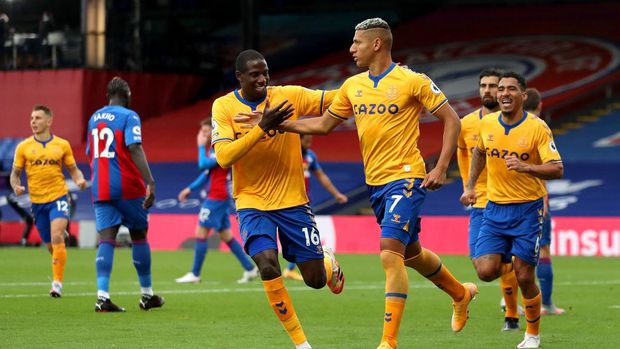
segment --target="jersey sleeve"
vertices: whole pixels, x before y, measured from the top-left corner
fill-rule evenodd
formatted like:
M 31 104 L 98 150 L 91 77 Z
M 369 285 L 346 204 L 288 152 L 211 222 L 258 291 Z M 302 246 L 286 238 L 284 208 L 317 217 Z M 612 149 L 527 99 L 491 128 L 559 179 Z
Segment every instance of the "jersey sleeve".
M 20 142 L 16 148 L 14 156 L 13 167 L 19 168 L 23 169 L 25 164 L 24 147 L 24 142 Z
M 540 119 L 541 124 L 538 131 L 537 148 L 540 158 L 543 164 L 550 162 L 561 162 L 561 158 L 558 150 L 554 142 L 553 136 L 551 131 L 547 125 Z
M 124 141 L 126 146 L 138 143 L 142 143 L 141 130 L 141 124 L 140 119 L 137 114 L 133 114 L 128 117 L 124 131 Z
M 63 159 L 63 163 L 66 168 L 70 168 L 76 165 L 76 162 L 70 145 L 69 142 L 65 141 L 64 143 L 63 141 L 63 154 L 64 152 Z
M 226 141 L 233 141 L 235 137 L 234 136 L 234 131 L 232 123 L 232 118 L 228 115 L 224 104 L 221 99 L 217 99 L 214 103 L 212 107 L 212 145 L 219 142 Z
M 329 115 L 339 120 L 344 121 L 353 116 L 353 110 L 351 102 L 348 95 L 349 78 L 343 84 L 337 91 L 332 102 L 327 111 L 328 111 Z
M 316 155 L 313 151 L 309 150 L 308 151 L 308 155 L 310 156 L 311 160 L 308 169 L 313 172 L 321 169 L 320 162 L 319 164 L 318 159 Z
M 289 103 L 294 101 L 294 107 L 300 116 L 315 116 L 322 115 L 325 109 L 325 95 L 326 91 L 320 90 L 314 90 L 299 86 L 283 86 L 284 91 L 286 91 L 286 95 L 289 99 Z M 290 98 L 294 96 L 297 98 Z
M 430 78 L 423 74 L 414 74 L 411 85 L 412 87 L 412 95 L 432 114 L 436 112 L 443 105 L 448 102 L 446 97 Z
M 480 128 L 478 132 L 478 140 L 476 146 L 476 148 L 482 152 L 485 152 L 486 150 L 486 146 L 485 148 L 484 141 L 482 136 L 482 132 L 481 132 L 484 125 L 484 118 L 483 121 L 481 123 Z

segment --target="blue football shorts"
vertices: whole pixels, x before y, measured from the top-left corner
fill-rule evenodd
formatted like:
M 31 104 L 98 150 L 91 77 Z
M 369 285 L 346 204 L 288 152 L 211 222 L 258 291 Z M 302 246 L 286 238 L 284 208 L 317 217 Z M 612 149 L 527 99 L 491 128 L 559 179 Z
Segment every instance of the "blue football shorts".
M 241 236 L 244 242 L 244 247 L 247 254 L 253 256 L 266 250 L 273 249 L 278 250 L 277 240 L 279 236 L 283 256 L 288 262 L 299 263 L 324 258 L 320 235 L 312 211 L 308 205 L 301 205 L 288 208 L 269 211 L 264 211 L 248 208 L 238 210 L 238 214 Z
M 475 249 L 475 258 L 489 254 L 501 254 L 504 258 L 513 255 L 530 264 L 537 265 L 542 230 L 543 214 L 543 203 L 542 198 L 531 202 L 508 204 L 499 204 L 489 201 L 484 211 L 482 224 Z
M 122 225 L 131 230 L 146 230 L 148 227 L 148 211 L 142 207 L 145 198 L 137 198 L 135 199 L 120 199 L 104 201 L 99 201 L 94 203 L 96 223 L 96 230 L 100 232 L 105 229 L 118 225 Z
M 419 217 L 420 211 L 426 195 L 426 189 L 420 187 L 422 179 L 405 179 L 397 180 L 381 186 L 367 186 L 371 204 L 381 230 L 381 238 L 392 238 L 400 241 L 406 246 L 419 240 L 420 224 Z
M 470 210 L 468 231 L 469 235 L 469 244 L 470 258 L 472 258 L 475 254 L 476 249 L 475 249 L 482 222 L 484 212 L 484 208 L 475 208 L 475 207 Z
M 199 226 L 205 228 L 212 228 L 217 232 L 231 228 L 230 227 L 230 204 L 228 200 L 210 200 L 208 199 L 203 201 L 202 205 L 199 212 Z
M 41 204 L 32 203 L 31 209 L 37 229 L 38 230 L 42 241 L 48 245 L 51 241 L 51 222 L 56 219 L 60 218 L 69 220 L 70 204 L 66 195 L 64 195 L 53 201 Z

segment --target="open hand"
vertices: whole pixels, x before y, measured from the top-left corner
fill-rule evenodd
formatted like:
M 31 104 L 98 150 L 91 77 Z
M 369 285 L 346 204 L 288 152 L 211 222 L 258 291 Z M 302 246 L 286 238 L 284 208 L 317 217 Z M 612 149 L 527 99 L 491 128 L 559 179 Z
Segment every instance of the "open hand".
M 237 116 L 233 117 L 235 122 L 241 124 L 240 127 L 242 129 L 250 129 L 254 127 L 259 124 L 262 119 L 263 115 L 263 111 L 256 110 L 251 112 L 240 112 Z
M 265 108 L 263 111 L 263 115 L 261 119 L 258 124 L 261 129 L 266 132 L 272 129 L 276 128 L 285 120 L 286 120 L 292 116 L 294 111 L 292 104 L 288 103 L 288 100 L 283 101 L 274 108 L 270 109 L 269 100 L 267 100 Z

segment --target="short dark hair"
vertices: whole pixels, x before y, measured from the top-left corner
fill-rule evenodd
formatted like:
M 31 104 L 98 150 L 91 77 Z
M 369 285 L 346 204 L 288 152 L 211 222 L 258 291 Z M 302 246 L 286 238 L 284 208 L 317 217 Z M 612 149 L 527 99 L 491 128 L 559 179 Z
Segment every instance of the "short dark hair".
M 527 88 L 526 91 L 527 95 L 527 99 L 525 101 L 523 106 L 524 110 L 528 111 L 529 112 L 536 110 L 541 101 L 541 95 L 539 91 L 537 89 L 533 88 Z
M 240 53 L 239 54 L 236 59 L 235 67 L 236 71 L 243 73 L 248 69 L 247 62 L 255 60 L 265 60 L 264 56 L 259 52 L 255 50 L 245 50 Z
M 53 116 L 53 112 L 52 111 L 48 106 L 42 104 L 38 104 L 33 107 L 33 111 L 43 111 L 46 115 L 51 117 Z
M 525 78 L 521 75 L 515 72 L 511 71 L 507 72 L 505 72 L 501 75 L 500 80 L 504 78 L 513 78 L 517 80 L 519 85 L 524 92 L 527 88 L 527 84 Z
M 130 90 L 129 86 L 127 82 L 118 76 L 111 79 L 107 86 L 107 91 L 108 97 L 116 96 L 126 98 L 130 95 Z
M 494 76 L 499 78 L 497 79 L 501 78 L 502 74 L 502 71 L 496 68 L 489 68 L 482 70 L 479 76 L 479 83 L 483 77 Z
M 206 125 L 210 126 L 212 125 L 212 121 L 211 117 L 207 117 L 207 118 L 201 120 L 200 125 L 203 126 L 208 126 Z

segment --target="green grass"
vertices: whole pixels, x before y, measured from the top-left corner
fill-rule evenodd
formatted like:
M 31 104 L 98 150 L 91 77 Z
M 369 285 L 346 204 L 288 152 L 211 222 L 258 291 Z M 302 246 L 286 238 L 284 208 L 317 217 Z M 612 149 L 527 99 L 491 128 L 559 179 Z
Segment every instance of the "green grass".
M 43 249 L 1 248 L 0 256 L 0 348 L 294 348 L 267 303 L 260 282 L 237 286 L 236 280 L 241 274 L 241 268 L 230 254 L 209 252 L 203 273 L 203 284 L 177 285 L 172 281 L 186 272 L 192 261 L 192 251 L 153 252 L 154 290 L 166 298 L 166 306 L 146 313 L 138 309 L 139 289 L 129 249 L 117 249 L 111 283 L 112 300 L 128 310 L 124 314 L 99 314 L 94 312 L 95 292 L 95 250 L 69 250 L 63 299 L 52 299 L 47 295 L 51 271 L 49 254 Z M 326 290 L 313 290 L 298 282 L 286 282 L 309 341 L 315 349 L 376 348 L 381 335 L 383 316 L 383 272 L 377 256 L 359 255 L 340 255 L 339 259 L 345 271 L 347 281 L 344 292 L 337 297 Z M 544 317 L 541 326 L 543 348 L 617 348 L 620 344 L 620 270 L 617 258 L 562 258 L 556 257 L 554 261 L 556 279 L 554 301 L 569 311 L 566 316 Z M 503 316 L 498 307 L 500 295 L 497 283 L 478 283 L 481 292 L 472 305 L 470 321 L 462 333 L 453 334 L 450 329 L 451 305 L 448 297 L 414 272 L 410 271 L 410 293 L 399 339 L 400 348 L 515 348 L 524 333 L 501 333 Z M 444 262 L 461 281 L 476 280 L 472 266 L 467 257 L 443 257 Z

